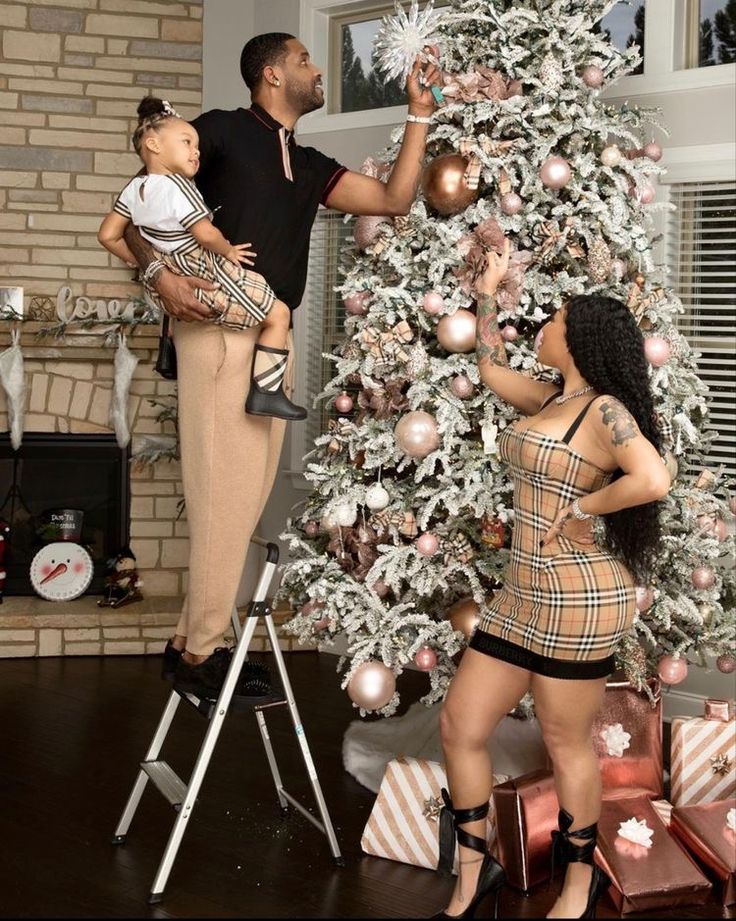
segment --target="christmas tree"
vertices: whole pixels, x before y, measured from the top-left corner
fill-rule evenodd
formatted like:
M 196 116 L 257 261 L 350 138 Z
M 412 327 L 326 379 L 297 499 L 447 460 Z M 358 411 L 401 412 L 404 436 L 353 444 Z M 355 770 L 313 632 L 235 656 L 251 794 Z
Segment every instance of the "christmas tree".
M 556 372 L 537 363 L 533 339 L 544 321 L 571 295 L 601 292 L 626 302 L 642 328 L 666 464 L 674 485 L 662 505 L 664 536 L 652 583 L 637 588 L 637 617 L 618 651 L 619 664 L 638 687 L 655 671 L 672 683 L 683 678 L 689 662 L 705 664 L 705 654 L 716 654 L 723 671 L 733 668 L 735 583 L 732 569 L 724 564 L 734 550 L 727 524 L 736 508 L 720 472 L 708 470 L 707 395 L 690 348 L 674 324 L 683 308 L 651 255 L 652 216 L 662 148 L 650 138 L 658 120 L 653 110 L 606 104 L 599 91 L 639 65 L 639 50 L 614 48 L 599 21 L 616 4 L 599 0 L 458 0 L 441 13 L 411 11 L 386 22 L 379 42 L 386 71 L 395 75 L 414 44 L 430 42 L 443 71 L 445 105 L 437 110 L 429 136 L 421 192 L 405 218 L 356 218 L 353 244 L 343 253 L 340 291 L 346 310 L 344 341 L 331 357 L 336 372 L 322 396 L 334 410 L 328 432 L 318 438 L 304 470 L 314 490 L 288 528 L 291 556 L 280 591 L 297 611 L 289 627 L 301 639 L 326 644 L 343 632 L 349 641 L 343 685 L 360 709 L 393 714 L 398 702 L 395 679 L 410 662 L 429 673 L 428 704 L 443 698 L 455 660 L 484 605 L 503 580 L 513 522 L 509 481 L 496 452 L 497 435 L 516 415 L 481 384 L 476 363 L 474 286 L 489 251 L 500 252 L 505 235 L 512 243 L 510 270 L 498 291 L 499 316 L 510 366 L 538 379 L 553 379 Z M 392 144 L 364 169 L 385 178 L 397 154 L 403 125 L 391 134 Z

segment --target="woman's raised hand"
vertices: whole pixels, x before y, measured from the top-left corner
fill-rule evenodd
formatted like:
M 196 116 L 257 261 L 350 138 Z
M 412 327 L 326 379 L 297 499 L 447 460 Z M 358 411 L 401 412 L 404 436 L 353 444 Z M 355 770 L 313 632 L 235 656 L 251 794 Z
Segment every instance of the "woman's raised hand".
M 494 294 L 500 282 L 508 271 L 509 265 L 510 244 L 508 238 L 505 238 L 503 251 L 500 255 L 493 252 L 488 252 L 486 258 L 486 269 L 476 283 L 476 289 L 478 293 L 491 295 Z

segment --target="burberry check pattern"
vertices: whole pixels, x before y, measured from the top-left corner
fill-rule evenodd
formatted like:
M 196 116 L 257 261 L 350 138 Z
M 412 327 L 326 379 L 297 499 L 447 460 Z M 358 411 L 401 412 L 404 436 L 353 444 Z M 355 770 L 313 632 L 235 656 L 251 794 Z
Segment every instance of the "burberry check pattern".
M 286 369 L 288 358 L 288 351 L 257 345 L 254 358 L 253 380 L 261 390 L 269 392 L 276 392 L 280 386 Z
M 500 457 L 508 465 L 514 488 L 515 523 L 510 560 L 504 585 L 494 597 L 471 642 L 471 647 L 554 677 L 559 664 L 558 677 L 592 677 L 596 666 L 613 667 L 612 655 L 620 639 L 633 621 L 635 610 L 634 581 L 625 566 L 594 545 L 579 544 L 562 535 L 543 548 L 539 544 L 561 509 L 580 497 L 603 488 L 612 477 L 560 440 L 529 429 L 517 431 L 509 425 L 498 438 Z

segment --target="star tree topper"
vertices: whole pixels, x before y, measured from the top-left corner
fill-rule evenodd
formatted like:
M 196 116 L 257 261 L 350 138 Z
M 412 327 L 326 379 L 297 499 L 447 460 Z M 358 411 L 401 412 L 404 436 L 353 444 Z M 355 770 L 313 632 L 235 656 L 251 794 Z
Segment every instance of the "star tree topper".
M 421 55 L 425 46 L 436 44 L 438 37 L 437 29 L 444 18 L 444 14 L 433 10 L 433 0 L 429 0 L 424 10 L 419 13 L 418 0 L 412 0 L 408 16 L 400 4 L 397 0 L 395 6 L 396 15 L 384 17 L 374 43 L 377 65 L 390 79 L 399 78 L 404 82 L 411 70 L 417 56 Z

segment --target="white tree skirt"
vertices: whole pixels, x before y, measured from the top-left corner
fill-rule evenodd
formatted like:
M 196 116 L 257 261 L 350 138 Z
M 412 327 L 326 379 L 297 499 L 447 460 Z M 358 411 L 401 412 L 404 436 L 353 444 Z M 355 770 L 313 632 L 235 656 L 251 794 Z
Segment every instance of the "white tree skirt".
M 444 758 L 439 735 L 439 717 L 441 703 L 428 708 L 417 701 L 403 716 L 368 722 L 361 720 L 353 721 L 346 731 L 343 743 L 343 760 L 345 769 L 363 785 L 374 792 L 378 791 L 387 763 L 394 758 L 405 756 L 443 762 Z M 514 777 L 549 765 L 538 722 L 534 719 L 522 720 L 505 717 L 493 734 L 488 744 L 491 755 L 493 773 Z

